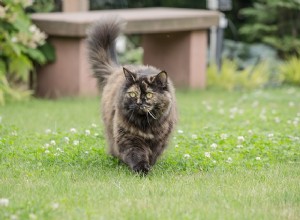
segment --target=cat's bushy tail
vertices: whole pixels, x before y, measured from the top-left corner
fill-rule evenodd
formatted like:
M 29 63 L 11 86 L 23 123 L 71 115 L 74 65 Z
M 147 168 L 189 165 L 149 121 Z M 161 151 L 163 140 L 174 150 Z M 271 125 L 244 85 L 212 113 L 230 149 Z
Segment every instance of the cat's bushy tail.
M 106 17 L 94 23 L 88 30 L 88 36 L 87 40 L 88 46 L 88 51 L 89 61 L 91 65 L 93 72 L 94 77 L 97 78 L 98 83 L 100 87 L 106 82 L 108 75 L 112 73 L 114 69 L 118 66 L 117 56 L 115 48 L 115 41 L 118 36 L 119 35 L 124 22 L 118 17 Z

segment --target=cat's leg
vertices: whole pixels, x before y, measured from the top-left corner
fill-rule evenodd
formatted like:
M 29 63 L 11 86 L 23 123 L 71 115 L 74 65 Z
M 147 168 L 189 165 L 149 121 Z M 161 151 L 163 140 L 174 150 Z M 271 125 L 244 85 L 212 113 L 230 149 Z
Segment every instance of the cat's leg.
M 119 149 L 121 159 L 134 171 L 140 173 L 146 174 L 150 171 L 149 156 L 150 153 L 148 149 L 144 147 L 140 147 L 128 146 L 127 147 L 123 147 Z
M 163 152 L 165 148 L 166 145 L 160 145 L 158 146 L 154 149 L 152 149 L 152 153 L 150 157 L 150 164 L 151 166 L 155 165 L 156 162 L 159 157 Z

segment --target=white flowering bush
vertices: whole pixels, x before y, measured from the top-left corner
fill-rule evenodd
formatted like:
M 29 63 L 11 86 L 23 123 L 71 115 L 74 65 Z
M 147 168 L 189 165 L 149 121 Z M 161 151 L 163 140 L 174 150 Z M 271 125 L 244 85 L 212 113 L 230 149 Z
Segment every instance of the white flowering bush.
M 0 2 L 0 105 L 2 105 L 9 99 L 19 99 L 28 96 L 29 92 L 22 92 L 18 89 L 19 85 L 28 82 L 29 74 L 34 68 L 34 64 L 45 64 L 49 59 L 41 46 L 45 45 L 46 35 L 37 28 L 31 21 L 24 9 L 32 4 L 32 0 L 4 0 Z

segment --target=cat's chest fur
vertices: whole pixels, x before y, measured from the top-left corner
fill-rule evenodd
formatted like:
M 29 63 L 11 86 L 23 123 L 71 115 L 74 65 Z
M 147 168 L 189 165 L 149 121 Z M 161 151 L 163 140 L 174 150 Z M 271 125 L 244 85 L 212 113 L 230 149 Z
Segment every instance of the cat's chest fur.
M 117 108 L 114 112 L 113 121 L 113 129 L 114 137 L 116 140 L 118 136 L 126 134 L 126 135 L 130 135 L 137 138 L 142 138 L 146 140 L 144 141 L 148 143 L 151 142 L 158 142 L 160 138 L 158 137 L 164 137 L 169 133 L 172 128 L 172 124 L 168 119 L 167 117 L 159 122 L 149 122 L 145 115 L 144 117 L 146 118 L 142 119 L 138 119 L 142 122 L 136 123 L 138 122 L 129 122 L 120 112 Z

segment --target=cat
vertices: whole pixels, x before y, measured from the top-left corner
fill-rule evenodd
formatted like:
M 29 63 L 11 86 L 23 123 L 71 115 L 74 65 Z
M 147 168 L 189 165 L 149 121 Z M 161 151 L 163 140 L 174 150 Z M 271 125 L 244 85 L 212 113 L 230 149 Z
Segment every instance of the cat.
M 120 18 L 116 17 L 107 17 L 96 22 L 88 29 L 87 44 L 89 60 L 94 77 L 96 77 L 99 85 L 102 90 L 102 97 L 101 101 L 102 111 L 102 117 L 105 128 L 106 136 L 109 146 L 109 153 L 118 158 L 130 167 L 133 171 L 143 174 L 147 174 L 160 156 L 167 146 L 170 135 L 177 121 L 177 111 L 175 93 L 174 87 L 166 71 L 151 66 L 141 65 L 132 65 L 120 66 L 117 61 L 117 57 L 115 47 L 115 42 L 124 24 Z

